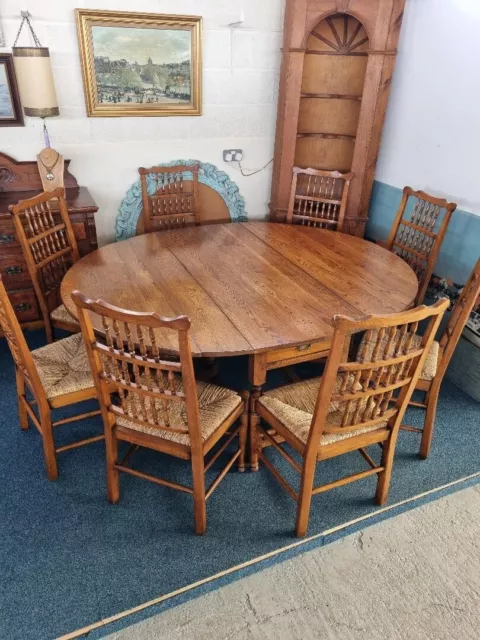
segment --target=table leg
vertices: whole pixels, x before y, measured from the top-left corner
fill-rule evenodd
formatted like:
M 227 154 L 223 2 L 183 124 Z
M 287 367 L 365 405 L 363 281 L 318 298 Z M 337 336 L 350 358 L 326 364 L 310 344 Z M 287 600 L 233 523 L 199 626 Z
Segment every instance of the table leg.
M 215 358 L 200 358 L 200 374 L 199 379 L 205 382 L 210 382 L 215 379 L 218 375 L 218 360 Z
M 260 354 L 251 354 L 249 362 L 249 379 L 251 387 L 250 394 L 249 438 L 249 451 L 250 467 L 252 471 L 258 471 L 258 448 L 259 444 L 257 441 L 257 426 L 260 418 L 256 410 L 256 404 L 258 399 L 261 395 L 262 387 L 266 380 L 266 376 L 267 372 L 266 368 L 267 354 L 263 353 Z

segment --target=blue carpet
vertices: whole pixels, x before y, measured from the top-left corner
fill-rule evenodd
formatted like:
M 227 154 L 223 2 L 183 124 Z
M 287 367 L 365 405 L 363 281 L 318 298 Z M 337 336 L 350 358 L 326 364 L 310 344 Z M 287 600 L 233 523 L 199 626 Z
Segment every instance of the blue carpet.
M 193 510 L 190 496 L 123 475 L 121 479 L 122 496 L 119 505 L 109 505 L 105 499 L 104 450 L 102 442 L 59 455 L 60 480 L 51 484 L 45 477 L 40 437 L 33 426 L 27 433 L 19 430 L 12 363 L 4 340 L 0 340 L 0 413 L 2 420 L 0 458 L 0 576 L 0 637 L 4 640 L 49 640 L 110 616 L 294 542 L 295 505 L 264 468 L 258 474 L 231 472 L 207 503 L 208 531 L 204 538 L 193 535 Z M 405 431 L 400 434 L 389 502 L 394 503 L 480 471 L 480 453 L 478 445 L 479 405 L 446 381 L 440 399 L 435 440 L 431 457 L 426 461 L 417 460 L 419 437 Z M 378 510 L 373 501 L 375 478 L 368 479 L 313 498 L 309 536 Z M 188 464 L 142 450 L 132 459 L 135 466 L 189 484 Z M 321 464 L 318 480 L 324 482 L 364 468 L 365 463 L 357 453 Z M 220 361 L 220 382 L 240 389 L 247 385 L 247 362 L 244 357 Z M 97 418 L 58 429 L 57 445 L 98 432 L 102 428 Z M 408 423 L 421 425 L 422 411 L 413 408 L 408 415 Z M 39 332 L 28 336 L 32 347 L 42 345 L 43 335 Z M 285 381 L 278 371 L 268 382 L 273 385 Z M 102 637 L 106 629 L 88 637 Z

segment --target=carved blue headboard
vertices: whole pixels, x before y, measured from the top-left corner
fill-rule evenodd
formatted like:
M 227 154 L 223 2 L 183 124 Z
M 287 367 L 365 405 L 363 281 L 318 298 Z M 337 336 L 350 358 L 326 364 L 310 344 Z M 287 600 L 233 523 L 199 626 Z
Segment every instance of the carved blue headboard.
M 213 189 L 221 196 L 229 210 L 230 216 L 233 222 L 247 221 L 247 214 L 245 210 L 245 202 L 239 191 L 238 187 L 225 172 L 220 170 L 210 163 L 203 163 L 197 160 L 177 160 L 156 165 L 162 167 L 181 165 L 191 166 L 195 164 L 199 164 L 199 182 Z M 116 221 L 116 240 L 124 240 L 135 235 L 138 220 L 142 210 L 142 201 L 140 179 L 130 187 L 121 203 Z M 152 196 L 155 192 L 156 184 L 153 175 L 147 175 L 147 190 Z M 191 180 L 193 176 L 186 173 L 184 179 Z

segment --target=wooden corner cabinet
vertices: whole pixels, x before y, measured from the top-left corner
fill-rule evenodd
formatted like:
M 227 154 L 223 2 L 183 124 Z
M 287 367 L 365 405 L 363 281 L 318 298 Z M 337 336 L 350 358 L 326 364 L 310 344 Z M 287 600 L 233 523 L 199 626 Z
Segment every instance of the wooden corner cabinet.
M 353 173 L 345 217 L 344 232 L 363 236 L 367 219 L 375 168 L 397 50 L 405 0 L 286 0 L 286 8 L 272 187 L 270 214 L 272 220 L 283 221 L 287 213 L 293 166 Z
M 36 161 L 17 161 L 5 154 L 0 153 L 0 273 L 18 318 L 24 328 L 39 328 L 43 326 L 39 307 L 20 245 L 16 237 L 13 220 L 9 212 L 9 206 L 21 200 L 33 197 L 43 190 Z M 71 221 L 81 255 L 85 255 L 97 248 L 96 226 L 94 216 L 98 209 L 87 188 L 78 186 L 76 179 L 68 171 L 69 160 L 66 160 L 64 177 L 65 195 Z

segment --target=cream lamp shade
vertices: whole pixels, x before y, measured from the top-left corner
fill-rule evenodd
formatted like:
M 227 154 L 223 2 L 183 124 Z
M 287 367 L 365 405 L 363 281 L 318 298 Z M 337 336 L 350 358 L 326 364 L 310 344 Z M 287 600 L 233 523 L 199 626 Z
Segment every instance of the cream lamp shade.
M 24 111 L 27 116 L 44 118 L 59 115 L 49 51 L 48 47 L 17 47 L 13 46 L 12 51 L 20 96 Z

